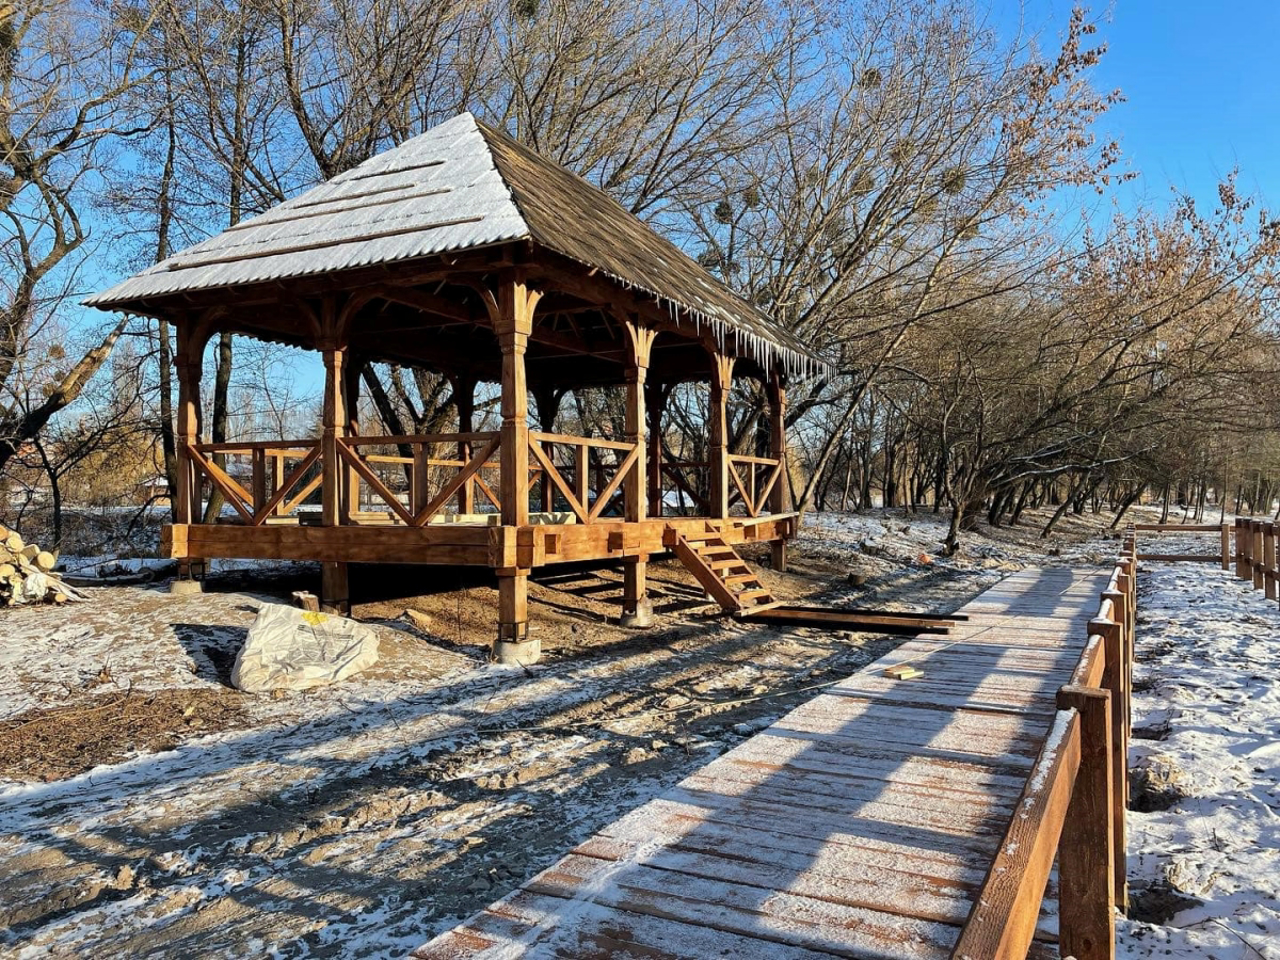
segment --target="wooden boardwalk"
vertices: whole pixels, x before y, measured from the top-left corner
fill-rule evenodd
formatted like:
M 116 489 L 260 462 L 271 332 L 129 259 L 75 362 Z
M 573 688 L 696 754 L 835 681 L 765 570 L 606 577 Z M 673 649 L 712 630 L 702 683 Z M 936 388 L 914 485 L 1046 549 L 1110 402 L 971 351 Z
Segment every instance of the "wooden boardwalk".
M 876 663 L 835 685 L 583 844 L 517 890 L 414 952 L 422 960 L 512 957 L 627 958 L 948 958 L 993 861 L 1055 713 L 1055 696 L 1079 661 L 1109 573 L 1053 568 L 1016 573 L 957 612 L 969 616 L 948 635 L 913 638 Z M 883 675 L 884 668 L 906 660 L 923 669 L 923 676 L 901 682 Z M 1050 932 L 1033 947 L 1033 956 L 1057 956 Z

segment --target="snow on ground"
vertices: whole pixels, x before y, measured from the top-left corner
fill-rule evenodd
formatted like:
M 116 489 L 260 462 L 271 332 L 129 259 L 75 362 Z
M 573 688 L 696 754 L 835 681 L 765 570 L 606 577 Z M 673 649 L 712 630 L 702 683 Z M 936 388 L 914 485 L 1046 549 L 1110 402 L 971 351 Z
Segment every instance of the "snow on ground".
M 1280 696 L 1280 607 L 1231 573 L 1206 564 L 1145 563 L 1141 572 L 1135 677 L 1134 730 L 1129 762 L 1136 772 L 1134 802 L 1142 810 L 1129 812 L 1129 870 L 1133 918 L 1120 923 L 1120 956 L 1127 958 L 1246 960 L 1280 958 Z M 1184 545 L 1203 553 L 1206 541 L 1188 542 Z
M 0 653 L 0 724 L 36 707 L 93 706 L 132 691 L 190 691 L 243 704 L 244 718 L 228 729 L 175 736 L 173 743 L 51 783 L 0 782 L 0 956 L 398 957 L 515 887 L 586 838 L 808 697 L 817 685 L 848 675 L 889 648 L 884 638 L 799 629 L 780 632 L 701 617 L 701 593 L 666 578 L 657 630 L 592 632 L 602 613 L 589 607 L 610 583 L 543 584 L 538 605 L 551 657 L 528 673 L 480 664 L 475 644 L 419 636 L 387 619 L 377 622 L 385 660 L 366 675 L 333 688 L 277 698 L 243 696 L 226 687 L 226 672 L 263 595 L 250 573 L 238 590 L 181 598 L 144 586 L 93 587 L 90 604 L 6 610 Z M 1185 565 L 1145 575 L 1141 678 L 1161 685 L 1140 699 L 1139 727 L 1169 719 L 1174 730 L 1164 741 L 1135 741 L 1135 749 L 1167 757 L 1196 789 L 1174 812 L 1134 814 L 1131 865 L 1148 883 L 1164 875 L 1207 902 L 1156 928 L 1126 921 L 1123 941 L 1131 957 L 1276 957 L 1275 803 L 1280 751 L 1270 746 L 1280 710 L 1270 683 L 1280 659 L 1275 605 L 1204 566 Z M 794 551 L 795 564 L 835 602 L 949 611 L 1027 563 L 1108 563 L 1117 549 L 1099 518 L 1067 517 L 1047 542 L 1033 525 L 976 534 L 955 558 L 937 555 L 946 527 L 941 515 L 881 512 L 810 516 Z M 1229 592 L 1222 602 L 1200 583 L 1206 573 Z M 474 586 L 461 595 L 483 608 L 488 592 Z M 864 588 L 845 583 L 846 572 L 870 577 Z M 453 631 L 443 606 L 434 615 Z

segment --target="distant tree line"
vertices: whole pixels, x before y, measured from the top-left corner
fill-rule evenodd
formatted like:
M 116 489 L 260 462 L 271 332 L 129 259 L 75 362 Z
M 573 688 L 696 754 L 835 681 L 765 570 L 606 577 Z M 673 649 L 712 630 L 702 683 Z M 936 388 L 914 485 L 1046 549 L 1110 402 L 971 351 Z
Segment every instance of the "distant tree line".
M 1277 223 L 1228 177 L 1210 210 L 1175 192 L 1163 209 L 1117 209 L 1109 220 L 1087 210 L 1110 203 L 1114 186 L 1134 174 L 1098 122 L 1122 96 L 1093 82 L 1104 49 L 1087 10 L 1032 36 L 1000 37 L 977 0 L 636 0 L 134 0 L 36 0 L 0 8 L 0 251 L 0 472 L 32 469 L 34 449 L 84 462 L 85 409 L 104 422 L 102 444 L 129 441 L 161 471 L 174 472 L 172 333 L 164 323 L 119 317 L 101 326 L 74 306 L 87 287 L 146 265 L 345 170 L 465 109 L 597 183 L 831 360 L 835 375 L 792 385 L 790 413 L 796 493 L 804 507 L 860 509 L 878 503 L 948 511 L 950 551 L 973 523 L 1018 524 L 1028 508 L 1053 505 L 1052 526 L 1066 511 L 1108 507 L 1120 514 L 1146 490 L 1192 510 L 1269 511 L 1280 486 L 1280 443 L 1275 432 Z M 304 396 L 281 394 L 293 360 L 281 349 L 223 335 L 209 355 L 207 432 L 214 441 L 310 430 Z M 369 412 L 392 434 L 437 430 L 454 422 L 449 382 L 427 371 L 378 364 L 364 374 Z M 582 391 L 565 414 L 585 430 L 616 427 L 621 413 L 609 391 Z M 735 390 L 734 444 L 745 450 L 762 434 L 762 399 L 751 383 Z M 670 403 L 672 420 L 696 422 L 702 392 L 682 387 Z M 122 342 L 136 377 L 120 388 Z

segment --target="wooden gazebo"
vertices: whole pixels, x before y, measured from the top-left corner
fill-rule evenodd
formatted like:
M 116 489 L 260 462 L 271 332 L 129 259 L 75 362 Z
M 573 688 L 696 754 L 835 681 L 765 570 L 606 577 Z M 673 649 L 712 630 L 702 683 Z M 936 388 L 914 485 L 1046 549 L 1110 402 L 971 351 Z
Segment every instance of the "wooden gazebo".
M 86 301 L 99 308 L 168 319 L 177 329 L 178 451 L 177 522 L 165 530 L 165 548 L 190 578 L 212 557 L 321 561 L 323 600 L 331 609 L 346 609 L 348 562 L 482 565 L 494 568 L 501 583 L 496 651 L 500 659 L 532 662 L 540 650 L 527 631 L 527 578 L 534 567 L 570 561 L 613 559 L 625 564 L 624 615 L 644 619 L 646 560 L 669 547 L 717 578 L 706 586 L 728 607 L 750 605 L 764 595 L 733 554 L 735 543 L 770 541 L 779 567 L 794 526 L 785 466 L 785 384 L 824 367 L 810 351 L 597 188 L 464 113 L 258 216 L 172 257 Z M 216 444 L 201 441 L 200 382 L 208 339 L 225 331 L 321 351 L 325 369 L 322 437 Z M 357 403 L 361 369 L 373 360 L 429 368 L 452 380 L 459 424 L 452 434 L 369 436 L 359 430 Z M 665 487 L 680 475 L 661 460 L 662 400 L 671 384 L 698 380 L 710 381 L 708 484 L 695 516 L 669 516 Z M 558 401 L 569 388 L 626 384 L 625 435 L 609 439 L 554 433 Z M 767 456 L 736 455 L 726 447 L 726 403 L 734 375 L 759 378 L 769 398 L 771 430 Z M 491 433 L 473 430 L 475 386 L 483 382 L 501 383 L 501 428 Z M 220 490 L 230 510 L 216 522 L 200 522 L 204 488 Z M 530 429 L 527 405 L 532 392 L 542 431 Z

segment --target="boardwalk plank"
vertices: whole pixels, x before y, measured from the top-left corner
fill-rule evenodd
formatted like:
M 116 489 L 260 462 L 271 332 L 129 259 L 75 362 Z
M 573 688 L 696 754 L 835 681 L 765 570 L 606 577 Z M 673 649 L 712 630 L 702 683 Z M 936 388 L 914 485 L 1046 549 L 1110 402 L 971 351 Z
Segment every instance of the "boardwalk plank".
M 688 957 L 771 958 L 947 958 L 982 884 L 1056 710 L 1055 694 L 1076 666 L 1108 576 L 1056 568 L 1018 573 L 957 612 L 967 615 L 946 637 L 923 636 L 907 641 L 881 660 L 830 687 L 671 790 L 607 827 L 514 893 L 420 949 L 416 955 L 429 960 L 531 957 L 615 958 L 665 960 Z M 1052 921 L 1044 921 L 1030 957 L 1057 957 Z M 917 680 L 899 681 L 883 676 L 884 667 L 907 660 L 925 671 Z

